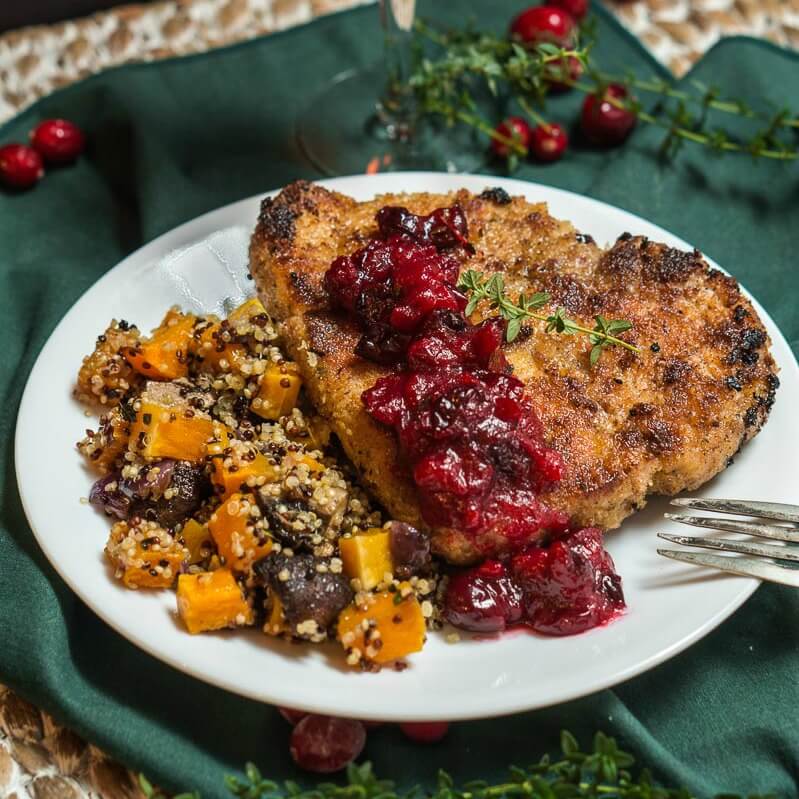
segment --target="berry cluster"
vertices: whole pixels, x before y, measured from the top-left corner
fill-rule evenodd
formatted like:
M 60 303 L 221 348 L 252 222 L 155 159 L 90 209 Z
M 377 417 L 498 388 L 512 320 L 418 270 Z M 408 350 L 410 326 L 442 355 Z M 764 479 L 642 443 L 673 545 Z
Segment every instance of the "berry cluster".
M 575 45 L 578 25 L 588 11 L 587 0 L 548 0 L 548 4 L 531 7 L 523 11 L 512 21 L 509 32 L 511 39 L 525 47 L 532 48 L 542 44 L 553 44 L 564 49 Z M 494 131 L 496 137 L 492 139 L 492 149 L 497 156 L 507 158 L 514 151 L 522 150 L 528 152 L 539 162 L 546 163 L 558 160 L 565 152 L 569 143 L 568 133 L 562 125 L 547 121 L 534 114 L 533 124 L 521 116 L 509 116 L 497 125 Z M 636 116 L 625 106 L 629 96 L 626 88 L 618 84 L 610 84 L 599 94 L 588 95 L 584 100 L 580 120 L 580 130 L 587 140 L 598 146 L 614 146 L 623 142 L 636 124 Z M 552 64 L 547 82 L 549 92 L 567 92 L 583 73 L 583 66 L 579 59 L 569 55 Z
M 82 131 L 72 122 L 62 119 L 49 119 L 42 122 L 30 132 L 30 145 L 12 143 L 0 147 L 0 183 L 9 188 L 24 189 L 32 187 L 45 175 L 45 162 L 49 165 L 59 165 L 73 162 L 85 148 L 85 137 Z

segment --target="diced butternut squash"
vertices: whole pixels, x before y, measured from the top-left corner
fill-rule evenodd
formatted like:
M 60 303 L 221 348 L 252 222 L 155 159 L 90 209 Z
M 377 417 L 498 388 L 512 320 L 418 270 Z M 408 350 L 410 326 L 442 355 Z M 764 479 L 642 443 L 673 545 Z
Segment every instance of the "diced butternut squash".
M 213 630 L 247 625 L 253 623 L 253 613 L 230 569 L 219 569 L 215 571 L 196 574 L 182 574 L 178 580 L 177 595 L 178 611 L 189 632 L 193 634 Z
M 235 336 L 228 322 L 222 322 L 210 326 L 203 330 L 200 336 L 196 354 L 200 357 L 198 367 L 201 372 L 209 372 L 213 373 L 238 371 L 246 358 L 246 347 L 235 341 L 225 340 Z
M 302 382 L 295 363 L 290 362 L 284 362 L 280 364 L 270 364 L 260 378 L 258 393 L 251 403 L 251 409 L 262 418 L 272 421 L 276 421 L 290 412 L 295 407 Z
M 211 541 L 211 535 L 206 525 L 201 524 L 194 519 L 189 519 L 183 526 L 181 533 L 185 545 L 189 553 L 189 564 L 193 565 L 203 560 L 210 552 L 212 548 Z
M 266 311 L 262 303 L 256 296 L 247 300 L 236 308 L 228 315 L 228 319 L 234 326 L 240 322 L 249 320 L 257 316 L 266 315 Z
M 131 429 L 129 445 L 130 449 L 148 459 L 171 458 L 193 462 L 201 462 L 206 455 L 207 443 L 214 433 L 213 421 L 207 416 L 187 406 L 173 405 L 165 405 L 147 400 L 144 396 Z
M 271 592 L 270 597 L 271 604 L 268 616 L 264 625 L 264 632 L 270 635 L 280 635 L 288 631 L 288 627 L 286 622 L 282 604 L 276 593 Z
M 129 364 L 139 373 L 152 379 L 169 380 L 187 376 L 189 369 L 189 353 L 192 333 L 196 318 L 191 315 L 183 315 L 173 310 L 168 312 L 160 327 L 155 330 L 150 339 L 138 342 L 135 347 L 124 349 L 123 353 Z
M 234 435 L 233 431 L 225 425 L 215 420 L 213 426 L 213 434 L 207 445 L 207 456 L 214 456 L 223 455 L 226 449 L 230 446 L 230 442 Z
M 356 649 L 361 658 L 380 664 L 399 659 L 422 649 L 425 641 L 425 622 L 420 605 L 414 594 L 395 602 L 399 594 L 391 592 L 383 592 L 370 597 L 371 603 L 366 610 L 353 604 L 343 610 L 338 619 L 338 637 L 347 652 L 355 654 Z M 367 622 L 368 630 L 364 631 L 363 622 Z
M 299 465 L 303 465 L 307 467 L 310 472 L 322 473 L 325 469 L 324 465 L 309 455 L 304 453 L 288 452 L 283 460 L 283 465 L 286 470 L 291 469 Z
M 229 455 L 213 457 L 211 478 L 222 499 L 226 499 L 236 492 L 245 492 L 267 482 L 275 482 L 279 476 L 279 468 L 271 464 L 267 458 L 253 447 L 240 442 L 236 442 L 230 448 Z
M 116 571 L 116 575 L 128 588 L 168 588 L 172 586 L 182 567 L 189 560 L 189 553 L 186 547 L 175 537 L 154 522 L 140 520 L 137 524 L 131 525 L 126 521 L 117 522 L 112 528 L 105 550 L 106 554 Z
M 95 469 L 104 474 L 112 470 L 117 460 L 123 453 L 128 444 L 131 426 L 130 422 L 126 421 L 119 408 L 116 407 L 102 416 L 97 431 L 87 431 L 87 435 L 78 445 L 78 449 Z
M 255 497 L 251 494 L 234 493 L 212 514 L 208 526 L 224 565 L 236 572 L 246 572 L 254 561 L 267 555 L 271 549 L 272 543 L 262 522 L 258 522 L 250 513 L 251 508 L 255 506 Z
M 356 578 L 361 581 L 362 590 L 370 590 L 384 580 L 384 576 L 393 572 L 388 531 L 382 528 L 372 528 L 347 538 L 340 538 L 339 543 L 340 554 L 343 562 L 344 572 L 351 578 Z
M 77 378 L 76 395 L 79 400 L 88 403 L 97 403 L 109 407 L 117 406 L 121 399 L 130 388 L 138 387 L 142 382 L 142 377 L 133 369 L 121 352 L 129 348 L 134 348 L 138 345 L 140 333 L 136 327 L 125 322 L 113 320 L 109 326 L 97 339 L 93 352 L 84 357 Z

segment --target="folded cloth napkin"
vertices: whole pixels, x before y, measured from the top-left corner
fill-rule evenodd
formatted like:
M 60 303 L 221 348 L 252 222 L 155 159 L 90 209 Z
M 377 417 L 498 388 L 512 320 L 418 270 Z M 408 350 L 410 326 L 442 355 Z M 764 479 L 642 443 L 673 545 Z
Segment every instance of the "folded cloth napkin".
M 23 517 L 14 476 L 12 437 L 21 391 L 34 359 L 55 324 L 78 296 L 125 254 L 181 222 L 226 203 L 314 174 L 297 149 L 292 126 L 301 103 L 329 76 L 379 58 L 376 10 L 366 8 L 320 20 L 305 27 L 199 56 L 112 70 L 48 97 L 0 129 L 0 142 L 22 140 L 39 119 L 61 116 L 75 120 L 89 135 L 91 147 L 75 166 L 52 171 L 34 191 L 0 195 L 0 447 L 0 679 L 126 763 L 171 789 L 200 788 L 206 798 L 227 796 L 221 778 L 251 760 L 274 778 L 298 777 L 288 758 L 286 723 L 270 708 L 206 685 L 157 662 L 116 634 L 75 598 L 44 559 Z M 411 744 L 390 726 L 373 732 L 365 754 L 382 774 L 405 783 L 431 783 L 439 766 L 461 779 L 498 777 L 510 762 L 526 764 L 556 745 L 560 728 L 571 728 L 585 743 L 598 728 L 616 736 L 662 779 L 704 794 L 730 790 L 795 795 L 799 765 L 799 593 L 766 585 L 722 627 L 679 657 L 621 686 L 566 705 L 504 719 L 457 724 L 444 744 L 424 749 Z M 795 242 L 799 208 L 799 165 L 716 156 L 689 145 L 673 163 L 657 160 L 660 131 L 639 129 L 624 148 L 600 152 L 576 145 L 562 162 L 552 166 L 523 165 L 518 176 L 589 194 L 649 218 L 690 241 L 740 278 L 770 311 L 796 350 L 799 340 Z M 762 42 L 736 38 L 715 46 L 689 77 L 721 86 L 747 99 L 781 104 L 799 97 L 799 58 Z M 663 69 L 599 7 L 599 58 L 610 68 L 660 75 Z M 479 24 L 502 31 L 520 3 L 498 0 L 476 6 L 466 0 L 422 4 L 421 12 L 459 23 L 479 8 Z M 573 119 L 581 97 L 565 96 L 549 106 L 553 119 Z M 58 464 L 41 464 L 57 479 Z

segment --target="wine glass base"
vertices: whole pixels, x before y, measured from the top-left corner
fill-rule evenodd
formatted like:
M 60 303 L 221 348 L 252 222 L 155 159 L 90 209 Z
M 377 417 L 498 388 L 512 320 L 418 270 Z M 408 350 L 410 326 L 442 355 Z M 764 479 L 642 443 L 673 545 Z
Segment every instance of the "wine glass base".
M 297 121 L 297 140 L 304 154 L 318 170 L 330 176 L 391 171 L 418 170 L 442 171 L 454 173 L 475 171 L 484 165 L 486 154 L 485 147 L 470 128 L 460 126 L 448 128 L 425 119 L 419 121 L 412 137 L 406 141 L 392 139 L 389 131 L 378 117 L 376 109 L 377 93 L 386 82 L 385 69 L 376 66 L 365 70 L 351 70 L 338 74 L 318 92 L 301 112 Z

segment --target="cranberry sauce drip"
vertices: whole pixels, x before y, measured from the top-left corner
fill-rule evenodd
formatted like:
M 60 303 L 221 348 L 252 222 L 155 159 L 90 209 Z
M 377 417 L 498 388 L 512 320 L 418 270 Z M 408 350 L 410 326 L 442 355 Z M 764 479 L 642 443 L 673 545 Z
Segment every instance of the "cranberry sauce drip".
M 356 320 L 364 333 L 356 350 L 361 356 L 383 363 L 404 363 L 404 367 L 381 379 L 362 395 L 366 408 L 375 420 L 394 428 L 403 455 L 410 464 L 425 521 L 430 525 L 455 528 L 474 537 L 476 544 L 486 533 L 506 539 L 511 549 L 547 530 L 565 531 L 569 519 L 562 513 L 546 508 L 536 497 L 540 489 L 559 480 L 563 468 L 558 454 L 544 445 L 541 425 L 524 393 L 524 385 L 511 375 L 502 350 L 504 322 L 496 317 L 474 326 L 464 315 L 467 299 L 456 287 L 460 264 L 453 252 L 472 253 L 464 211 L 455 205 L 420 217 L 403 208 L 385 207 L 376 215 L 381 236 L 351 255 L 336 259 L 324 279 L 333 303 Z
M 621 579 L 616 572 L 611 556 L 603 549 L 602 532 L 594 527 L 566 534 L 547 547 L 531 547 L 502 561 L 486 561 L 478 567 L 458 573 L 450 579 L 445 600 L 444 616 L 455 626 L 479 633 L 496 633 L 521 622 L 538 632 L 550 635 L 566 635 L 575 634 L 606 623 L 620 614 L 625 608 Z
M 568 634 L 605 622 L 623 606 L 620 583 L 596 530 L 569 531 L 569 516 L 540 502 L 538 494 L 561 478 L 563 467 L 559 454 L 545 446 L 542 426 L 519 380 L 512 376 L 502 350 L 506 322 L 497 317 L 473 325 L 464 314 L 468 299 L 456 288 L 461 259 L 473 253 L 463 209 L 454 205 L 421 217 L 399 207 L 385 207 L 376 214 L 380 235 L 352 255 L 336 258 L 324 278 L 332 305 L 350 316 L 363 332 L 355 352 L 362 357 L 396 367 L 361 396 L 372 418 L 394 429 L 402 454 L 410 466 L 425 521 L 431 526 L 452 528 L 469 536 L 478 550 L 488 553 L 498 544 L 513 555 L 508 562 L 492 561 L 452 577 L 446 600 L 448 618 L 455 625 L 481 632 L 494 632 L 521 621 L 547 634 Z M 546 549 L 529 542 L 554 537 L 557 541 Z

